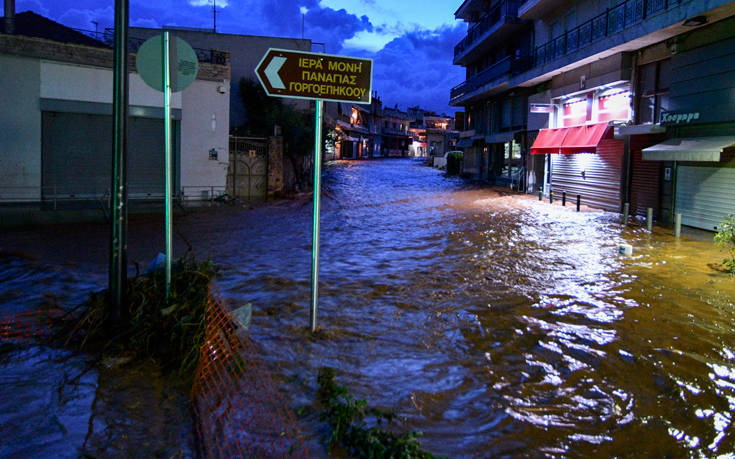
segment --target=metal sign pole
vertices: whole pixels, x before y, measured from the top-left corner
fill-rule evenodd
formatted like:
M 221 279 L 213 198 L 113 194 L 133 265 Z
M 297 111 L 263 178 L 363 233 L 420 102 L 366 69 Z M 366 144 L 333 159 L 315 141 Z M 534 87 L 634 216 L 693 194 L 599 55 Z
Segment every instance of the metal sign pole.
M 311 331 L 315 333 L 317 325 L 318 280 L 319 262 L 319 244 L 320 222 L 320 203 L 321 181 L 322 133 L 323 101 L 319 99 L 316 102 L 315 124 L 314 169 L 314 194 L 313 199 L 314 203 L 313 214 L 312 262 L 311 275 L 311 304 L 310 317 Z
M 111 191 L 111 224 L 109 282 L 109 296 L 112 320 L 117 323 L 126 319 L 127 267 L 127 197 L 126 182 L 128 95 L 129 78 L 128 73 L 128 47 L 127 42 L 129 5 L 128 0 L 115 0 L 114 56 L 113 123 L 113 147 Z
M 162 42 L 163 54 L 164 121 L 165 163 L 165 241 L 166 255 L 165 278 L 166 302 L 168 303 L 170 294 L 171 272 L 173 251 L 172 246 L 172 161 L 171 134 L 171 81 L 170 68 L 169 35 L 169 31 L 163 31 L 163 38 Z

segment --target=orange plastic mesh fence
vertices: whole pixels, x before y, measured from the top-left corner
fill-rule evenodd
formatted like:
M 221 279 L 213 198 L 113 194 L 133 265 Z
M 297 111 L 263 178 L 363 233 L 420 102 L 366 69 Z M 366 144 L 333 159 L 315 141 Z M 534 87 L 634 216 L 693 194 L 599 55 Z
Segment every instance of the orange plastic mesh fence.
M 49 319 L 60 316 L 62 311 L 56 310 L 40 310 L 36 311 L 26 312 L 0 318 L 0 343 L 8 343 L 22 344 L 49 337 L 52 333 L 50 326 Z
M 206 338 L 194 384 L 192 398 L 199 422 L 197 426 L 201 449 L 205 457 L 227 458 L 232 457 L 309 457 L 308 452 L 297 428 L 294 414 L 287 406 L 265 367 L 252 340 L 243 334 L 243 326 L 232 319 L 219 300 L 211 299 L 208 306 Z
M 257 348 L 251 339 L 244 335 L 244 326 L 233 320 L 220 301 L 210 295 L 207 308 L 206 340 L 201 349 L 201 360 L 195 376 L 191 397 L 196 417 L 195 423 L 199 446 L 203 456 L 207 458 L 294 457 L 310 457 L 297 428 L 294 414 L 287 406 L 259 356 Z M 36 342 L 52 336 L 50 317 L 59 315 L 62 311 L 33 311 L 0 318 L 0 344 L 7 343 L 22 344 Z

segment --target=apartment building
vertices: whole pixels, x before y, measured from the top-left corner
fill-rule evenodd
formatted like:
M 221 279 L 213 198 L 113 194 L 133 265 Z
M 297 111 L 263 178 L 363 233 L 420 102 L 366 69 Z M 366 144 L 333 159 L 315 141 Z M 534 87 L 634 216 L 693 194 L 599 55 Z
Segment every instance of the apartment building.
M 451 104 L 466 108 L 467 126 L 458 145 L 466 151 L 464 172 L 493 183 L 510 185 L 533 193 L 540 189 L 579 195 L 590 206 L 617 212 L 629 201 L 635 214 L 643 214 L 652 207 L 658 220 L 670 221 L 674 212 L 684 214 L 684 224 L 711 230 L 726 213 L 735 213 L 732 197 L 718 198 L 735 191 L 735 167 L 730 154 L 735 116 L 735 56 L 733 50 L 735 2 L 722 0 L 637 0 L 587 1 L 551 0 L 501 1 L 465 0 L 454 15 L 468 23 L 468 35 L 456 46 L 454 63 L 466 67 L 466 80 L 451 90 Z

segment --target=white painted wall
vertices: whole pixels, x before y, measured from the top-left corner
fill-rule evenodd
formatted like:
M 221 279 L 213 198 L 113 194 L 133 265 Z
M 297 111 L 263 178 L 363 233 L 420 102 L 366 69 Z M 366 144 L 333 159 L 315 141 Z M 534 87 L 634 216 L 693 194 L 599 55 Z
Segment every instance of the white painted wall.
M 0 120 L 0 200 L 41 200 L 41 148 L 42 144 L 40 98 L 112 104 L 113 72 L 107 69 L 4 55 L 0 55 Z M 197 80 L 182 93 L 175 93 L 172 98 L 172 107 L 182 109 L 181 132 L 181 186 L 186 187 L 219 187 L 220 192 L 225 188 L 228 161 L 230 81 L 218 82 Z M 130 74 L 130 105 L 163 107 L 163 94 L 146 86 L 138 74 Z M 199 199 L 202 195 L 200 189 L 189 189 L 190 197 Z M 216 148 L 218 160 L 209 160 L 209 151 Z
M 40 69 L 39 60 L 5 55 L 0 55 L 0 119 L 0 200 L 39 200 L 41 195 L 41 113 L 38 107 Z
M 40 97 L 44 98 L 103 103 L 112 104 L 113 88 L 113 71 L 109 69 L 99 68 L 74 64 L 49 61 L 41 61 L 40 66 L 41 83 Z M 131 73 L 130 78 L 129 105 L 156 107 L 163 107 L 163 93 L 155 90 L 146 85 L 137 73 Z M 181 93 L 174 93 L 171 100 L 172 108 L 181 109 Z
M 196 80 L 191 86 L 182 92 L 181 149 L 181 184 L 187 199 L 202 199 L 202 191 L 214 187 L 215 196 L 225 190 L 229 155 L 229 133 L 230 81 L 219 82 Z M 209 149 L 217 150 L 217 160 L 209 160 Z

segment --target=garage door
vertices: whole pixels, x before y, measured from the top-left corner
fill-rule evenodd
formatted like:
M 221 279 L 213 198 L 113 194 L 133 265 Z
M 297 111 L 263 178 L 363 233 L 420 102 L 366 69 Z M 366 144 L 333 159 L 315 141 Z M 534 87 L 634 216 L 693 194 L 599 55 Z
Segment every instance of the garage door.
M 565 190 L 569 198 L 575 199 L 578 193 L 581 197 L 581 202 L 591 207 L 619 213 L 621 209 L 621 174 L 623 162 L 623 142 L 615 140 L 601 140 L 597 148 L 597 153 L 551 154 L 551 186 L 558 199 Z
M 682 214 L 682 224 L 698 228 L 714 231 L 727 214 L 735 214 L 735 168 L 707 167 L 679 166 L 677 170 L 676 195 L 675 199 L 676 207 L 676 212 Z
M 84 199 L 99 198 L 108 194 L 111 180 L 112 116 L 49 112 L 43 112 L 42 171 L 43 195 L 45 199 L 54 197 Z M 128 194 L 130 198 L 153 197 L 162 197 L 164 192 L 163 119 L 130 118 L 128 137 Z

